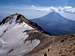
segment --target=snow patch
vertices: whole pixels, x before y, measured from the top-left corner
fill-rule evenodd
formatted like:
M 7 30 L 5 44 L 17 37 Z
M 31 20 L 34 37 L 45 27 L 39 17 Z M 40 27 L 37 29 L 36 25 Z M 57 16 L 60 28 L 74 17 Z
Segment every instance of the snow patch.
M 9 21 L 6 23 L 2 25 L 0 25 L 0 56 L 21 56 L 33 50 L 40 42 L 41 41 L 36 39 L 32 40 L 32 43 L 31 40 L 27 41 L 24 43 L 25 39 L 26 39 L 30 36 L 26 33 L 28 32 L 22 32 L 26 30 L 31 30 L 35 28 L 33 28 L 24 22 L 19 24 L 20 23 L 15 23 L 15 19 L 17 18 L 15 18 L 13 19 L 11 24 L 9 24 Z M 8 29 L 7 30 L 7 31 L 4 30 Z

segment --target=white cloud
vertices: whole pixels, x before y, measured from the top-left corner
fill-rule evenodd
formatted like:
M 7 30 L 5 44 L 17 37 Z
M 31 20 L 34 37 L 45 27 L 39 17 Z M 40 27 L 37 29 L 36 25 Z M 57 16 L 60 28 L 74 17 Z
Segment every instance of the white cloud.
M 64 11 L 68 13 L 75 14 L 75 8 L 71 7 L 71 8 L 64 9 Z
M 28 18 L 36 18 L 44 16 L 48 14 L 49 12 L 49 8 L 47 7 L 39 7 L 32 5 L 30 6 L 18 6 L 20 7 L 16 6 L 10 6 L 4 7 L 0 9 L 0 13 L 5 15 L 6 16 L 10 15 L 11 14 L 16 13 L 16 12 L 24 15 Z M 0 15 L 0 17 L 1 17 L 1 16 Z
M 0 14 L 3 14 L 6 16 L 17 12 L 18 13 L 25 15 L 27 18 L 35 18 L 42 17 L 52 12 L 54 12 L 58 13 L 62 12 L 62 11 L 66 13 L 67 12 L 71 12 L 69 13 L 73 12 L 71 13 L 75 12 L 75 8 L 71 7 L 72 6 L 68 6 L 60 7 L 62 6 L 57 7 L 49 6 L 51 7 L 47 6 L 49 7 L 39 6 L 31 5 L 29 6 L 10 6 L 2 7 L 0 10 Z M 0 16 L 1 18 L 1 15 Z
M 68 19 L 74 21 L 75 21 L 75 8 L 70 6 L 66 6 L 62 8 L 64 8 L 64 10 L 58 13 L 60 14 L 60 15 L 66 19 Z

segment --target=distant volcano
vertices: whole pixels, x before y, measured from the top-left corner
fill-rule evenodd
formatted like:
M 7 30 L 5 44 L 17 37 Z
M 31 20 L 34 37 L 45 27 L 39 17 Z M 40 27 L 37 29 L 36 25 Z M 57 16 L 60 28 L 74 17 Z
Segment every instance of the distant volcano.
M 30 20 L 36 23 L 40 26 L 43 28 L 41 29 L 45 29 L 43 30 L 52 35 L 59 35 L 70 34 L 74 34 L 75 32 L 75 24 L 74 26 L 75 22 L 75 21 L 72 21 L 67 19 L 63 17 L 57 13 L 55 12 L 51 12 L 53 13 L 50 13 L 47 15 L 43 17 L 37 18 Z

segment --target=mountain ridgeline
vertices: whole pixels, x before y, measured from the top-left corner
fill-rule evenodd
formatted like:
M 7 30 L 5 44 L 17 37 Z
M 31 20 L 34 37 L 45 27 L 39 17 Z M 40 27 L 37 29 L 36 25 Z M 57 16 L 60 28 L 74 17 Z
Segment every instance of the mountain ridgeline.
M 29 20 L 25 17 L 23 15 L 19 14 L 15 13 L 17 14 L 13 14 L 9 16 L 8 16 L 1 21 L 0 24 L 1 25 L 7 23 L 8 21 L 10 25 L 12 23 L 12 19 L 16 20 L 15 21 L 16 23 L 20 23 L 25 22 L 26 23 L 30 26 L 41 32 L 48 34 L 48 33 L 43 30 L 38 24 Z M 15 17 L 17 19 L 14 19 Z
M 28 24 L 30 26 L 36 29 L 41 32 L 51 35 L 62 35 L 71 34 L 75 34 L 75 24 L 74 26 L 75 22 L 75 21 L 72 21 L 67 19 L 63 17 L 59 14 L 55 12 L 51 12 L 53 13 L 50 13 L 47 15 L 39 18 L 31 19 L 30 20 L 23 16 L 24 15 L 19 14 L 15 13 L 17 14 L 13 14 L 9 16 L 8 16 L 4 19 L 3 19 L 1 23 L 0 21 L 0 25 L 4 24 L 8 22 L 9 22 L 11 25 L 12 21 L 13 18 L 16 23 L 20 23 L 24 22 Z M 17 19 L 14 19 L 15 18 Z

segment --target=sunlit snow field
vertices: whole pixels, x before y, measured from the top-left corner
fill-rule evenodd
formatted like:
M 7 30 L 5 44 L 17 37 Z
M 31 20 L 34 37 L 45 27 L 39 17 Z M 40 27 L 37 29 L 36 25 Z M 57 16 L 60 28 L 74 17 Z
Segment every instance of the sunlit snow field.
M 35 39 L 31 42 L 30 40 L 25 42 L 24 44 L 25 39 L 26 39 L 30 36 L 27 34 L 28 33 L 23 31 L 28 30 L 32 30 L 33 28 L 29 26 L 27 25 L 29 24 L 24 23 L 24 22 L 20 24 L 15 22 L 16 18 L 16 16 L 11 20 L 12 22 L 13 23 L 9 24 L 10 21 L 2 25 L 0 25 L 0 56 L 15 56 L 13 55 L 17 56 L 21 56 L 28 53 L 29 52 L 35 48 L 40 42 L 40 40 Z M 11 53 L 10 50 L 13 50 Z

